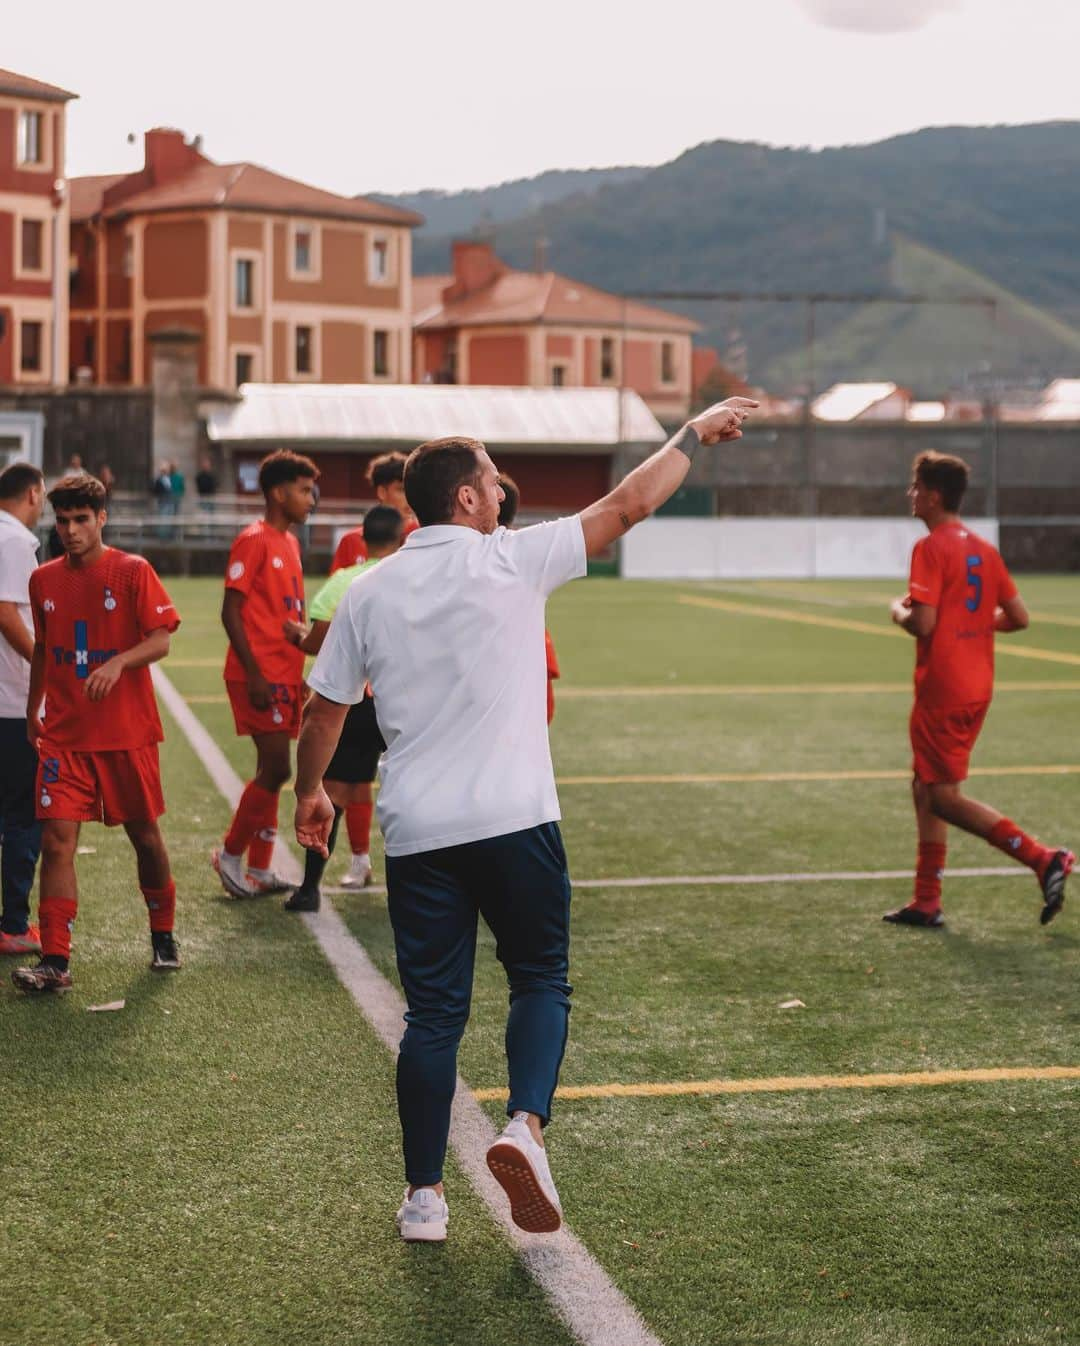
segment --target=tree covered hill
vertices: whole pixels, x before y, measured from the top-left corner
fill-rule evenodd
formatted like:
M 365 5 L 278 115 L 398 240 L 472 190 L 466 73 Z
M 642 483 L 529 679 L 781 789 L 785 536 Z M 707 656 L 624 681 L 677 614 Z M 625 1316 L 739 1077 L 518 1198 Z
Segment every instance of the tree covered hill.
M 544 175 L 546 195 L 529 197 L 529 182 L 445 197 L 415 244 L 418 273 L 447 270 L 450 238 L 493 226 L 497 251 L 516 266 L 533 266 L 538 240 L 544 240 L 550 267 L 612 290 L 820 291 L 843 294 L 992 294 L 1000 307 L 994 324 L 978 309 L 823 306 L 817 314 L 817 386 L 834 378 L 889 377 L 930 395 L 979 378 L 1034 379 L 1080 373 L 1080 122 L 1018 126 L 931 128 L 871 145 L 813 151 L 725 141 L 700 145 L 656 169 L 598 171 L 575 183 L 573 175 Z M 745 302 L 684 307 L 706 327 L 702 337 L 724 350 L 744 343 L 752 380 L 797 384 L 805 367 L 806 314 L 802 306 Z M 423 212 L 420 197 L 396 198 Z

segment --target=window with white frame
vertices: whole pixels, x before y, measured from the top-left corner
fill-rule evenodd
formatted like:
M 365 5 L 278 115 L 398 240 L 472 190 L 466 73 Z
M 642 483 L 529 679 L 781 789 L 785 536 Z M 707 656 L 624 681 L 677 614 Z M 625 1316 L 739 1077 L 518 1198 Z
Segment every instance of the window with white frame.
M 615 340 L 611 337 L 602 337 L 600 345 L 600 381 L 609 382 L 615 379 Z
M 387 377 L 390 371 L 389 345 L 390 347 L 389 333 L 384 330 L 375 330 L 373 334 L 373 373 L 375 377 Z
M 20 269 L 25 272 L 42 273 L 46 271 L 45 221 L 23 218 L 20 224 Z
M 566 376 L 566 367 L 562 364 L 553 364 L 550 368 L 550 378 L 552 387 L 560 388 L 565 386 Z
M 122 275 L 127 279 L 131 279 L 134 274 L 134 237 L 129 233 L 124 235 L 122 257 Z
M 661 344 L 661 381 L 665 383 L 672 383 L 676 381 L 675 362 L 675 353 L 674 342 L 664 340 Z
M 314 372 L 314 335 L 311 326 L 299 325 L 295 328 L 294 347 L 294 362 L 296 375 L 310 374 Z
M 249 309 L 254 307 L 255 299 L 254 295 L 255 287 L 255 264 L 252 258 L 236 258 L 234 265 L 234 306 L 238 309 Z
M 376 283 L 390 281 L 390 249 L 389 240 L 384 238 L 376 238 L 372 241 L 371 250 L 371 268 L 370 277 L 371 281 Z
M 308 227 L 297 226 L 293 235 L 293 269 L 295 273 L 303 275 L 313 273 L 315 269 L 314 262 L 314 242 L 312 230 Z
M 20 325 L 20 370 L 24 373 L 34 374 L 43 372 L 44 364 L 44 324 L 40 321 L 22 321 Z
M 238 351 L 235 355 L 235 384 L 237 388 L 252 381 L 254 369 L 254 354 L 250 352 Z
M 45 162 L 44 147 L 44 115 L 41 111 L 24 110 L 19 113 L 17 154 L 19 163 L 26 165 L 40 165 Z

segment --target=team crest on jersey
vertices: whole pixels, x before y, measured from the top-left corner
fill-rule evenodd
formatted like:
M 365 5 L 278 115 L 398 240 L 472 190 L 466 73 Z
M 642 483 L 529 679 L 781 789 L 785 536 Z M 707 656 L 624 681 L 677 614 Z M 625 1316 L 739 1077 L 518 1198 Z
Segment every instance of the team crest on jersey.
M 51 796 L 46 792 L 42 792 L 40 799 L 40 804 L 42 808 L 47 808 L 51 806 L 52 802 Z
M 272 559 L 272 566 L 276 569 L 284 569 L 284 563 L 280 556 L 274 556 Z
M 117 601 L 110 588 L 106 586 L 104 590 L 104 609 L 110 612 L 114 611 L 117 607 Z
M 244 575 L 245 569 L 243 562 L 239 561 L 235 561 L 230 565 L 228 573 L 230 579 L 238 579 Z
M 272 714 L 272 721 L 276 724 L 281 724 L 285 721 L 279 709 L 275 707 Z
M 43 605 L 44 612 L 51 612 L 55 611 L 55 604 L 53 600 L 49 599 L 45 599 Z

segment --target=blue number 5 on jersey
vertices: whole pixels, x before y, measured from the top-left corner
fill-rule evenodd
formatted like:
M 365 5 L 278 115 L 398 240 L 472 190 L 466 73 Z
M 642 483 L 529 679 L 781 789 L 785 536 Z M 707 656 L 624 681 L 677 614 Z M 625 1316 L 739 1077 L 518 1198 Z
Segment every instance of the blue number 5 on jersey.
M 968 555 L 967 560 L 967 583 L 969 591 L 966 601 L 966 608 L 973 613 L 977 611 L 981 603 L 983 594 L 983 584 L 981 572 L 982 557 L 978 555 Z

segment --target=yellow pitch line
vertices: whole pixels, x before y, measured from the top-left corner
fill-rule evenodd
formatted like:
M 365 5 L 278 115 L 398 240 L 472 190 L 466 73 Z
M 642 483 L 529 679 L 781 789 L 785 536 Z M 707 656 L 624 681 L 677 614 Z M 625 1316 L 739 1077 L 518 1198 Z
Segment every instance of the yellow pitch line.
M 673 684 L 632 686 L 628 685 L 587 687 L 575 686 L 560 686 L 559 699 L 592 699 L 638 697 L 699 696 L 848 694 L 854 695 L 890 693 L 911 695 L 913 689 L 911 680 L 899 682 L 781 684 Z M 995 692 L 1080 691 L 1080 680 L 1062 680 L 999 681 L 995 683 Z
M 168 662 L 168 668 L 215 668 L 224 669 L 224 655 L 214 658 L 169 657 Z
M 226 704 L 229 698 L 223 694 L 208 694 L 204 695 L 190 694 L 184 698 L 190 704 Z
M 694 595 L 680 594 L 676 600 L 681 604 L 745 615 L 892 638 L 904 635 L 893 623 L 876 624 L 849 619 L 828 617 L 761 605 L 732 602 L 715 598 Z M 997 641 L 995 645 L 995 653 L 1000 655 L 1080 666 L 1080 655 L 1027 646 L 1023 647 Z
M 911 770 L 891 769 L 834 771 L 794 771 L 727 773 L 645 774 L 563 776 L 556 779 L 559 786 L 653 784 L 784 783 L 910 780 Z M 971 768 L 970 775 L 991 777 L 1010 776 L 1080 775 L 1080 764 L 1053 764 L 1049 765 L 1021 765 Z
M 784 1076 L 769 1078 L 628 1084 L 617 1083 L 559 1087 L 557 1097 L 561 1100 L 641 1097 L 690 1096 L 854 1089 L 928 1087 L 959 1084 L 1028 1081 L 1080 1080 L 1080 1066 L 982 1068 L 856 1075 Z M 473 1096 L 479 1101 L 501 1101 L 507 1097 L 507 1090 L 500 1088 L 473 1090 Z

